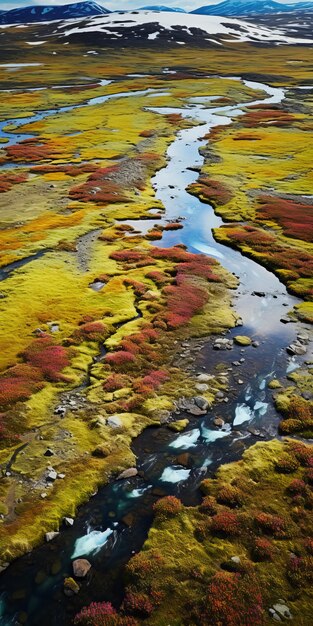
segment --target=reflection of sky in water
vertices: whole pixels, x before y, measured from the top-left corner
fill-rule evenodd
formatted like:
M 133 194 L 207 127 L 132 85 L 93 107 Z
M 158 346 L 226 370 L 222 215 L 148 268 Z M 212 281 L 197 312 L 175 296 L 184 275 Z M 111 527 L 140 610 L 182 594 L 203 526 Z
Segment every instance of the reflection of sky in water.
M 163 472 L 160 479 L 162 482 L 177 483 L 188 479 L 190 474 L 191 469 L 182 469 L 178 467 L 174 466 L 169 466 L 171 467 L 166 467 Z
M 230 427 L 224 430 L 215 430 L 209 429 L 203 426 L 201 428 L 201 437 L 208 443 L 212 443 L 219 439 L 226 437 L 230 434 Z
M 104 546 L 107 541 L 109 537 L 114 531 L 111 529 L 107 529 L 104 531 L 100 531 L 94 530 L 90 532 L 76 540 L 75 545 L 74 551 L 71 558 L 77 558 L 81 556 L 96 553 Z
M 170 447 L 174 448 L 187 449 L 194 446 L 200 435 L 200 430 L 198 429 L 194 429 L 192 430 L 187 432 L 181 435 L 170 444 Z

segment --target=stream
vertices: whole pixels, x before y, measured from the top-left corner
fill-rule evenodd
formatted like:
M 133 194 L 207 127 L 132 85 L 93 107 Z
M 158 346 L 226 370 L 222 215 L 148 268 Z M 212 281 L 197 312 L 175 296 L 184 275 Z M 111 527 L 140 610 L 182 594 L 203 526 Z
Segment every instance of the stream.
M 222 225 L 222 220 L 214 214 L 213 208 L 187 193 L 186 187 L 197 179 L 198 173 L 187 168 L 201 166 L 204 161 L 198 150 L 208 143 L 202 138 L 216 125 L 231 123 L 231 118 L 241 113 L 242 104 L 228 107 L 206 108 L 203 97 L 200 102 L 191 101 L 187 107 L 181 109 L 149 108 L 158 114 L 179 113 L 198 121 L 198 125 L 180 131 L 168 149 L 168 164 L 156 174 L 152 180 L 156 195 L 166 209 L 163 220 L 184 218 L 182 230 L 164 232 L 163 237 L 156 245 L 167 247 L 180 243 L 185 243 L 190 251 L 205 253 L 218 259 L 221 264 L 239 277 L 240 283 L 234 295 L 235 310 L 242 318 L 243 326 L 230 331 L 226 337 L 242 334 L 251 336 L 260 345 L 246 348 L 235 345 L 231 351 L 215 352 L 210 339 L 199 349 L 195 362 L 197 373 L 212 373 L 217 363 L 223 363 L 219 372 L 229 375 L 230 388 L 226 398 L 221 399 L 207 415 L 197 418 L 188 415 L 190 422 L 185 432 L 175 433 L 166 427 L 148 428 L 132 444 L 137 458 L 138 476 L 128 480 L 113 482 L 103 488 L 85 505 L 79 509 L 73 527 L 62 529 L 58 537 L 14 562 L 0 577 L 0 625 L 5 626 L 21 623 L 33 626 L 67 626 L 79 608 L 93 601 L 109 600 L 118 605 L 123 595 L 123 568 L 131 556 L 141 548 L 151 524 L 153 504 L 160 495 L 175 494 L 187 505 L 195 505 L 200 501 L 199 484 L 207 475 L 211 475 L 220 464 L 240 458 L 245 449 L 259 439 L 269 439 L 277 436 L 278 417 L 273 406 L 267 384 L 272 377 L 283 378 L 287 373 L 300 366 L 302 357 L 287 357 L 286 348 L 296 336 L 296 324 L 282 324 L 280 320 L 298 301 L 273 274 L 237 252 L 214 241 L 211 229 Z M 79 595 L 68 599 L 63 592 L 63 577 L 72 575 L 71 560 L 81 556 L 88 558 L 93 565 L 91 577 L 83 582 Z M 244 80 L 246 86 L 263 90 L 268 95 L 261 103 L 279 103 L 284 97 L 284 90 Z M 151 219 L 128 221 L 144 232 L 154 224 L 152 215 Z M 221 430 L 215 429 L 212 422 L 217 415 L 227 422 Z M 254 290 L 266 293 L 261 298 L 252 294 Z M 151 90 L 132 92 L 126 95 L 144 94 Z M 181 453 L 187 453 L 187 461 L 182 462 Z M 187 415 L 182 411 L 177 415 L 182 418 Z M 231 365 L 241 359 L 240 366 Z M 255 101 L 244 106 L 259 104 Z

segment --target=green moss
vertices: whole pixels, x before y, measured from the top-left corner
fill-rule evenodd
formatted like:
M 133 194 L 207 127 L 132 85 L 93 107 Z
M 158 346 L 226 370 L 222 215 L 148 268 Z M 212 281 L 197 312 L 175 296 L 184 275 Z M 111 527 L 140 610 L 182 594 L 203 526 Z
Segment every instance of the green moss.
M 247 346 L 251 345 L 251 339 L 247 336 L 242 336 L 238 335 L 234 337 L 235 344 L 236 343 L 242 346 Z

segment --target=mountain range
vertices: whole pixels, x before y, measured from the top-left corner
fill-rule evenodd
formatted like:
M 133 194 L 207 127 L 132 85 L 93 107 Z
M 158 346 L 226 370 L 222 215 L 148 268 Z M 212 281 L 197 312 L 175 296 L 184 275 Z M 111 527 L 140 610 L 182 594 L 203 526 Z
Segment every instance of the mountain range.
M 92 0 L 84 0 L 86 1 L 73 3 L 65 5 L 31 5 L 27 7 L 13 9 L 6 11 L 0 10 L 0 25 L 29 23 L 32 22 L 44 22 L 58 20 L 64 20 L 105 15 L 112 12 Z M 226 0 L 218 4 L 214 5 L 203 6 L 192 11 L 191 14 L 201 15 L 236 16 L 250 16 L 277 15 L 285 13 L 313 12 L 313 2 L 299 2 L 296 4 L 285 4 L 279 3 L 274 0 Z M 148 11 L 186 13 L 185 9 L 177 8 L 172 8 L 162 5 L 151 5 L 138 8 L 138 11 Z M 123 11 L 123 9 L 117 9 L 117 11 Z M 132 13 L 135 11 L 128 11 Z
M 38 22 L 71 19 L 101 15 L 110 13 L 110 11 L 92 1 L 88 1 L 56 6 L 50 5 L 33 5 L 26 7 L 13 9 L 6 11 L 0 11 L 0 24 L 19 24 L 33 22 Z
M 215 5 L 210 5 L 201 7 L 191 12 L 195 14 L 210 15 L 233 16 L 244 16 L 270 14 L 289 13 L 308 11 L 313 11 L 313 2 L 299 2 L 295 4 L 285 4 L 277 2 L 274 0 L 225 0 L 225 1 Z

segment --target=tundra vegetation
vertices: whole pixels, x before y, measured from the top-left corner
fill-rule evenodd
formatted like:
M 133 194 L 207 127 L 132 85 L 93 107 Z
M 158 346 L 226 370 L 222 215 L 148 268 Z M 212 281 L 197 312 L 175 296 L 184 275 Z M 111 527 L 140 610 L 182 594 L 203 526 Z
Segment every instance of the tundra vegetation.
M 221 106 L 243 102 L 247 105 L 229 126 L 215 129 L 208 138 L 204 166 L 190 191 L 212 206 L 229 223 L 215 232 L 216 239 L 237 248 L 273 270 L 291 291 L 306 300 L 296 308 L 300 319 L 312 320 L 312 244 L 308 233 L 312 232 L 311 186 L 312 96 L 302 90 L 302 105 L 298 105 L 298 86 L 308 84 L 311 59 L 310 48 L 257 48 L 244 44 L 213 51 L 180 50 L 166 51 L 133 50 L 130 55 L 104 49 L 91 58 L 84 47 L 47 42 L 39 48 L 27 45 L 18 29 L 6 30 L 4 62 L 21 55 L 22 61 L 41 64 L 18 72 L 2 71 L 0 88 L 12 90 L 9 100 L 0 99 L 0 119 L 7 120 L 0 146 L 1 231 L 0 236 L 1 291 L 0 310 L 2 325 L 0 367 L 1 559 L 6 564 L 41 542 L 46 531 L 57 531 L 63 516 L 73 516 L 78 505 L 87 500 L 97 487 L 136 462 L 129 444 L 145 427 L 159 423 L 178 397 L 193 395 L 195 379 L 176 359 L 182 340 L 221 332 L 235 325 L 236 315 L 230 305 L 236 279 L 212 258 L 191 253 L 182 245 L 162 249 L 162 229 L 181 229 L 184 223 L 160 224 L 165 209 L 155 198 L 151 178 L 165 163 L 166 149 L 180 129 L 194 123 L 177 114 L 157 115 L 149 106 L 183 107 L 191 96 L 217 96 Z M 108 603 L 94 603 L 76 616 L 75 624 L 91 626 L 150 624 L 240 624 L 248 626 L 267 623 L 270 608 L 284 597 L 298 625 L 309 623 L 308 596 L 312 573 L 312 539 L 308 536 L 312 501 L 312 458 L 309 445 L 290 440 L 257 444 L 237 463 L 219 468 L 216 478 L 203 482 L 204 501 L 197 507 L 185 507 L 173 497 L 155 504 L 155 521 L 143 550 L 128 563 L 125 598 L 119 612 Z M 298 394 L 310 384 L 308 372 L 293 374 L 289 388 L 273 390 L 277 408 L 282 412 L 281 433 L 310 435 L 312 431 L 312 406 Z M 288 87 L 288 96 L 282 105 L 250 108 L 248 103 L 265 95 L 239 82 L 217 76 L 255 76 L 275 86 Z M 216 379 L 204 395 L 211 406 L 222 384 Z M 152 218 L 156 223 L 144 236 L 133 222 Z M 46 482 L 50 462 L 60 478 Z M 19 138 L 18 119 L 29 118 Z M 178 69 L 175 75 L 162 72 L 164 68 Z M 135 93 L 130 98 L 117 97 L 122 92 Z

